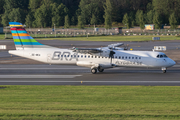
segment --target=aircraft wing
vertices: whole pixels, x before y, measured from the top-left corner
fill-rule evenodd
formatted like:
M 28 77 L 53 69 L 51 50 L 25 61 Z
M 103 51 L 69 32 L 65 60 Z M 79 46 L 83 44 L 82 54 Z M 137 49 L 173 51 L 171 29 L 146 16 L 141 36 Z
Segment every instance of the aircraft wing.
M 104 52 L 98 48 L 73 48 L 73 51 L 76 52 L 81 53 L 85 53 L 94 54 Z
M 112 44 L 108 45 L 108 48 L 111 49 L 117 47 L 119 47 L 125 44 L 121 43 L 115 43 L 117 44 Z
M 107 46 L 109 47 L 95 48 L 75 48 L 75 47 L 71 49 L 75 52 L 87 54 L 86 53 L 92 54 L 103 53 L 103 51 L 108 51 L 106 50 L 114 49 L 114 50 L 119 47 L 125 44 L 122 43 L 118 43 L 114 44 L 111 44 Z

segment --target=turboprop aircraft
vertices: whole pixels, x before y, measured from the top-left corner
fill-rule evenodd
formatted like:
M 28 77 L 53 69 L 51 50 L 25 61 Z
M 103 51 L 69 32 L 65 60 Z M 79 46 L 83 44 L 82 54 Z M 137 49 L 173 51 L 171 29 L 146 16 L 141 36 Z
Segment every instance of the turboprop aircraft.
M 94 48 L 76 48 L 74 47 L 70 49 L 62 49 L 44 45 L 38 42 L 28 34 L 24 27 L 21 23 L 17 22 L 9 22 L 10 27 L 14 42 L 16 49 L 17 50 L 9 50 L 9 53 L 15 55 L 31 59 L 50 64 L 72 64 L 85 67 L 89 67 L 91 71 L 94 75 L 98 71 L 103 73 L 104 69 L 119 67 L 142 67 L 151 68 L 149 67 L 157 68 L 161 68 L 164 74 L 165 72 L 166 74 L 166 69 L 176 64 L 172 59 L 168 58 L 165 54 L 161 52 L 149 51 L 131 51 L 125 50 L 119 46 L 123 46 L 123 43 L 112 44 L 107 46 L 108 47 Z

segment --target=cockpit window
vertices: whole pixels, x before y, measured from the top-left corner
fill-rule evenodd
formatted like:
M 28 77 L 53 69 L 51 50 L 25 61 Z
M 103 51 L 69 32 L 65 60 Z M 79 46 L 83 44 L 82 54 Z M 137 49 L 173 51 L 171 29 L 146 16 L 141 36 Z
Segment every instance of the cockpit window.
M 166 58 L 168 57 L 164 54 L 160 54 L 162 55 L 157 55 L 157 58 Z
M 167 57 L 164 53 L 163 57 L 167 58 Z

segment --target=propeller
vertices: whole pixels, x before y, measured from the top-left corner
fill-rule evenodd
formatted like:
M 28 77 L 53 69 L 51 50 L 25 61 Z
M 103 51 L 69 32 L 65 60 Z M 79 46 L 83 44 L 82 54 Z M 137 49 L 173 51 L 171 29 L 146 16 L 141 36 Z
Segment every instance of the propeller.
M 125 45 L 124 50 L 128 50 L 129 45 L 127 45 L 129 44 Z
M 112 60 L 112 59 L 115 53 L 112 49 L 111 47 L 111 50 L 109 54 L 109 57 L 111 60 L 110 62 L 112 66 Z

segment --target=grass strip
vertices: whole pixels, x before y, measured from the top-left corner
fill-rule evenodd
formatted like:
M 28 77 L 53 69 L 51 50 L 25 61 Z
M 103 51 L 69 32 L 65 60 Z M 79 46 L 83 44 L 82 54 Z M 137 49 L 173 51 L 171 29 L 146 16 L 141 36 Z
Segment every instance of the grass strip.
M 148 35 L 144 36 L 146 35 L 138 36 L 123 36 L 116 35 L 112 36 L 89 36 L 87 39 L 87 36 L 83 36 L 71 37 L 58 37 L 56 38 L 52 36 L 53 37 L 48 38 L 42 37 L 38 38 L 38 37 L 34 39 L 39 40 L 65 40 L 69 41 L 67 40 L 74 41 L 118 41 L 116 42 L 121 41 L 151 41 L 152 39 L 152 37 L 160 37 L 161 41 L 168 40 L 180 40 L 180 37 L 174 36 L 158 36 Z M 4 40 L 5 39 L 4 34 L 0 34 L 0 40 Z
M 121 41 L 151 41 L 152 39 L 152 37 L 160 37 L 161 42 L 162 41 L 167 40 L 180 40 L 180 37 L 172 36 L 89 36 L 91 37 L 86 38 L 88 37 L 69 37 L 53 38 L 36 38 L 34 39 L 41 40 L 63 40 L 78 41 L 118 41 L 116 42 Z
M 100 119 L 128 119 L 126 120 L 137 119 L 155 120 L 164 119 L 180 119 L 180 87 L 146 86 L 0 86 L 0 87 L 6 89 L 0 89 L 0 93 L 1 97 L 0 102 L 0 119 L 50 119 Z

